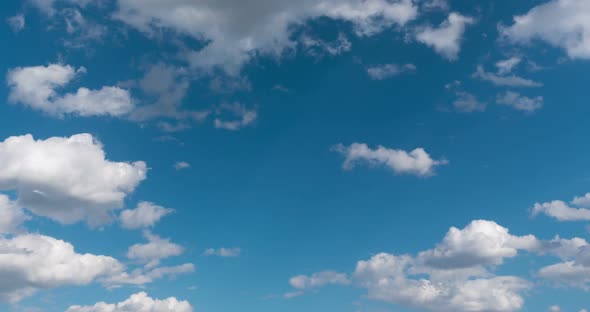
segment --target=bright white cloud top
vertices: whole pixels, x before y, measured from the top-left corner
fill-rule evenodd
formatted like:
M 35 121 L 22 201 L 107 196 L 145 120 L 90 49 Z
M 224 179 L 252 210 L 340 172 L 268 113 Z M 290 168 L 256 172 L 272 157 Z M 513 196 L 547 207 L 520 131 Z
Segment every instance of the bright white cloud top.
M 106 86 L 95 91 L 81 86 L 75 93 L 59 94 L 59 89 L 64 87 L 87 70 L 83 67 L 76 69 L 69 65 L 52 64 L 45 66 L 21 67 L 12 69 L 8 72 L 7 79 L 11 92 L 9 98 L 11 102 L 25 105 L 33 109 L 57 116 L 68 114 L 83 116 L 122 116 L 130 112 L 134 107 L 133 101 L 128 91 L 115 86 Z
M 130 296 L 129 298 L 119 303 L 111 304 L 104 302 L 100 302 L 90 306 L 70 306 L 65 312 L 190 312 L 195 311 L 189 301 L 179 300 L 174 297 L 170 297 L 162 300 L 151 298 L 146 292 L 140 292 Z
M 146 178 L 147 168 L 145 163 L 141 161 L 131 163 L 125 162 L 114 162 L 107 160 L 102 144 L 90 134 L 79 134 L 68 137 L 57 137 L 35 140 L 32 135 L 10 137 L 0 143 L 0 189 L 18 192 L 18 204 L 38 215 L 48 217 L 62 223 L 68 224 L 84 220 L 89 224 L 95 226 L 111 221 L 110 212 L 122 207 L 124 198 L 135 189 L 140 182 Z

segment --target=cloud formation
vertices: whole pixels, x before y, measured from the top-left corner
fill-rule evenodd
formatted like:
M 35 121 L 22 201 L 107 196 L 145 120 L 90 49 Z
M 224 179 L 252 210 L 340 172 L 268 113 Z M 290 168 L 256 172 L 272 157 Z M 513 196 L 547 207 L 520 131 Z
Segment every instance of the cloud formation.
M 467 26 L 475 23 L 475 19 L 454 12 L 448 15 L 447 20 L 440 24 L 438 28 L 427 27 L 421 30 L 416 34 L 416 38 L 418 41 L 434 48 L 436 52 L 451 61 L 456 60 L 460 51 L 463 34 Z
M 135 209 L 127 209 L 120 212 L 119 219 L 122 227 L 128 229 L 136 229 L 141 228 L 152 227 L 163 217 L 173 212 L 173 209 L 167 208 L 153 204 L 153 203 L 144 201 L 139 203 Z
M 93 90 L 83 87 L 78 88 L 77 92 L 61 94 L 58 91 L 87 70 L 83 67 L 76 69 L 69 65 L 51 64 L 46 66 L 19 67 L 9 70 L 7 77 L 8 86 L 10 90 L 9 101 L 13 103 L 19 103 L 36 110 L 60 117 L 68 114 L 82 116 L 112 116 L 119 117 L 127 114 L 134 109 L 134 102 L 127 90 L 112 86 L 105 86 L 97 90 Z
M 143 161 L 131 162 L 114 162 L 107 160 L 102 144 L 89 134 L 79 134 L 68 137 L 53 137 L 43 140 L 35 140 L 31 134 L 11 137 L 0 143 L 0 190 L 17 191 L 19 205 L 38 215 L 50 218 L 65 224 L 69 224 L 84 220 L 93 227 L 109 222 L 112 218 L 111 212 L 122 207 L 124 198 L 135 189 L 140 182 L 146 178 L 147 167 Z
M 162 300 L 151 298 L 146 292 L 140 292 L 130 296 L 129 298 L 119 303 L 111 304 L 104 302 L 99 302 L 91 306 L 83 306 L 77 305 L 69 307 L 65 312 L 192 312 L 194 307 L 187 301 L 183 301 L 179 300 L 174 297 L 170 297 Z
M 392 170 L 397 174 L 410 174 L 420 176 L 428 176 L 434 174 L 434 169 L 438 166 L 447 164 L 447 160 L 438 160 L 432 159 L 428 153 L 423 148 L 417 148 L 409 152 L 403 150 L 387 148 L 383 146 L 379 146 L 375 149 L 371 149 L 366 143 L 353 143 L 348 146 L 341 144 L 336 145 L 332 149 L 345 157 L 343 168 L 347 170 L 354 168 L 357 164 L 361 164 L 365 163 L 372 166 L 384 166 Z

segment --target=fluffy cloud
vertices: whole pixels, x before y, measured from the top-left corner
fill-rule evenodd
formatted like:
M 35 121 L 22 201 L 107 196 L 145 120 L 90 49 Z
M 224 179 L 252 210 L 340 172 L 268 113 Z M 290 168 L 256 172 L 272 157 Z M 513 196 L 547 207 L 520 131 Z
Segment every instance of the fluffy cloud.
M 137 244 L 130 246 L 127 253 L 127 257 L 145 264 L 147 268 L 155 267 L 159 264 L 161 259 L 179 255 L 183 253 L 184 249 L 182 246 L 172 243 L 167 239 L 163 239 L 145 230 L 144 236 L 148 241 L 148 243 L 142 244 Z
M 117 87 L 106 86 L 94 91 L 84 87 L 79 88 L 76 93 L 69 93 L 62 95 L 58 94 L 58 89 L 65 86 L 80 74 L 86 72 L 84 67 L 77 69 L 69 65 L 55 64 L 44 66 L 20 67 L 12 69 L 8 72 L 7 79 L 10 90 L 9 100 L 14 103 L 20 103 L 33 109 L 57 116 L 68 114 L 83 116 L 122 116 L 130 112 L 134 107 L 133 101 L 128 91 Z
M 21 208 L 18 204 L 10 200 L 8 196 L 0 194 L 0 235 L 7 233 L 15 233 L 20 231 L 21 226 L 28 218 Z
M 243 64 L 258 54 L 278 56 L 285 51 L 293 48 L 295 44 L 290 37 L 292 26 L 304 23 L 308 20 L 323 17 L 349 22 L 353 25 L 358 35 L 372 35 L 395 25 L 402 26 L 417 17 L 418 9 L 413 0 L 370 0 L 366 1 L 352 0 L 334 0 L 318 1 L 304 0 L 290 1 L 284 0 L 274 1 L 258 0 L 246 3 L 234 0 L 188 0 L 155 0 L 147 2 L 140 0 L 118 0 L 118 9 L 114 17 L 149 35 L 153 35 L 160 28 L 167 28 L 207 43 L 203 49 L 189 52 L 186 56 L 195 67 L 207 69 L 221 67 L 228 73 L 237 75 Z
M 68 137 L 54 137 L 44 140 L 35 140 L 32 135 L 28 135 L 11 137 L 0 143 L 0 189 L 17 191 L 18 197 L 18 204 L 38 215 L 48 217 L 67 224 L 83 220 L 94 226 L 110 221 L 110 212 L 120 208 L 126 195 L 132 192 L 139 183 L 146 178 L 146 164 L 141 161 L 132 163 L 122 162 L 113 162 L 106 159 L 102 145 L 89 134 L 79 134 Z
M 590 58 L 590 38 L 587 33 L 590 33 L 590 3 L 585 0 L 551 0 L 535 7 L 525 14 L 514 17 L 514 23 L 510 26 L 500 28 L 502 34 L 511 41 L 521 43 L 527 43 L 535 39 L 540 39 L 556 47 L 564 49 L 570 58 L 581 58 L 585 59 Z
M 65 312 L 192 312 L 193 308 L 188 301 L 181 301 L 173 297 L 162 300 L 154 299 L 148 296 L 148 294 L 144 292 L 140 292 L 130 296 L 129 298 L 121 302 L 115 304 L 111 304 L 104 302 L 99 302 L 92 306 L 70 306 Z
M 120 214 L 119 219 L 123 228 L 130 229 L 136 229 L 140 228 L 151 227 L 163 217 L 173 212 L 175 210 L 171 209 L 162 207 L 149 202 L 140 202 L 135 209 L 129 209 L 123 210 Z
M 520 57 L 514 56 L 507 59 L 496 62 L 495 66 L 496 66 L 499 75 L 504 75 L 510 73 L 517 65 L 521 63 L 522 59 Z
M 437 280 L 413 277 L 409 273 L 409 267 L 413 264 L 413 259 L 407 255 L 398 256 L 385 253 L 374 255 L 370 260 L 358 262 L 354 275 L 355 281 L 362 287 L 367 289 L 369 298 L 383 301 L 410 306 L 415 308 L 436 311 L 474 311 L 499 312 L 519 310 L 525 303 L 520 293 L 531 286 L 528 282 L 520 278 L 509 276 L 458 278 L 448 278 Z
M 397 65 L 399 64 L 384 64 L 382 65 L 374 66 L 367 68 L 367 73 L 371 79 L 376 80 L 383 80 L 407 72 L 415 72 L 416 68 L 415 65 L 411 64 Z
M 179 161 L 174 164 L 174 167 L 177 171 L 190 168 L 192 166 L 187 162 L 183 161 Z
M 478 66 L 476 72 L 471 77 L 476 78 L 486 81 L 488 81 L 498 86 L 521 87 L 541 87 L 542 85 L 541 83 L 528 79 L 513 75 L 503 75 L 497 74 L 490 72 L 485 71 L 482 66 Z
M 68 285 L 84 285 L 122 272 L 125 268 L 115 259 L 110 257 L 90 254 L 80 254 L 76 253 L 73 246 L 69 243 L 46 236 L 35 234 L 28 234 L 14 237 L 10 239 L 0 237 L 0 300 L 5 301 L 16 302 L 40 289 L 45 289 Z
M 222 247 L 217 249 L 213 248 L 209 248 L 205 250 L 204 255 L 209 256 L 230 257 L 237 257 L 241 254 L 241 249 L 236 247 L 230 248 L 226 248 Z
M 416 34 L 416 39 L 420 42 L 432 47 L 440 54 L 449 60 L 456 60 L 460 51 L 462 38 L 467 25 L 475 23 L 474 18 L 463 16 L 457 13 L 451 13 L 446 20 L 437 28 L 426 27 Z
M 502 264 L 504 258 L 511 258 L 516 256 L 519 250 L 538 250 L 540 247 L 540 243 L 533 235 L 521 236 L 516 236 L 509 234 L 509 230 L 492 221 L 480 220 L 473 221 L 463 229 L 451 227 L 441 243 L 437 245 L 434 249 L 423 252 L 419 254 L 418 259 L 426 265 L 442 269 L 450 269 L 463 268 L 475 266 L 485 266 Z
M 541 213 L 545 214 L 551 217 L 555 218 L 560 221 L 573 221 L 590 220 L 590 210 L 583 208 L 572 208 L 566 203 L 562 201 L 558 200 L 553 200 L 555 201 L 540 203 L 535 203 L 532 209 L 532 215 L 535 216 Z
M 256 111 L 248 109 L 243 105 L 239 103 L 232 104 L 223 104 L 217 109 L 216 114 L 217 116 L 214 120 L 214 124 L 215 128 L 228 130 L 232 130 L 234 131 L 249 125 L 256 121 L 258 115 Z M 223 114 L 229 114 L 231 119 L 225 119 Z
M 516 92 L 511 91 L 507 91 L 497 96 L 496 102 L 501 105 L 505 105 L 517 110 L 528 112 L 533 112 L 538 109 L 542 108 L 544 100 L 542 96 L 538 96 L 534 98 L 523 96 Z
M 376 166 L 385 166 L 391 169 L 397 174 L 411 174 L 419 176 L 428 176 L 434 174 L 434 168 L 438 166 L 446 164 L 447 160 L 433 160 L 430 156 L 424 149 L 420 148 L 415 149 L 409 153 L 403 150 L 390 149 L 379 145 L 376 149 L 371 149 L 367 144 L 361 143 L 354 143 L 349 146 L 345 146 L 341 144 L 334 146 L 333 150 L 345 156 L 345 160 L 343 164 L 343 169 L 352 169 L 357 163 L 365 163 Z

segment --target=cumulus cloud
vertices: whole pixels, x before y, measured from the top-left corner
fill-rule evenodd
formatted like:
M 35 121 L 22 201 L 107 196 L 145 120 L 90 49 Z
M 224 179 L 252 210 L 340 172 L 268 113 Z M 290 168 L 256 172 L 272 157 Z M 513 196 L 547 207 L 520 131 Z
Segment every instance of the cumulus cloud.
M 398 256 L 381 252 L 368 260 L 358 261 L 354 275 L 355 281 L 362 287 L 367 289 L 369 298 L 392 303 L 405 305 L 416 308 L 434 311 L 480 311 L 493 312 L 516 311 L 523 307 L 524 302 L 521 293 L 531 287 L 530 283 L 518 277 L 508 276 L 478 277 L 478 276 L 437 279 L 411 276 L 410 269 L 413 262 L 412 257 L 405 255 Z
M 326 286 L 327 285 L 348 285 L 352 283 L 346 274 L 332 271 L 324 271 L 315 273 L 309 276 L 303 275 L 294 276 L 289 280 L 289 284 L 297 290 L 290 292 L 284 294 L 283 297 L 287 299 L 293 298 L 304 294 L 304 292 L 308 290 Z
M 16 302 L 40 289 L 45 289 L 68 285 L 86 285 L 90 283 L 122 272 L 125 268 L 116 259 L 106 256 L 76 253 L 73 246 L 66 242 L 38 234 L 28 234 L 9 238 L 0 237 L 0 301 Z
M 476 78 L 493 83 L 493 84 L 498 86 L 521 87 L 541 87 L 543 84 L 532 80 L 523 78 L 515 75 L 503 75 L 497 74 L 490 72 L 486 72 L 482 66 L 478 66 L 476 72 L 471 77 Z
M 475 23 L 475 19 L 454 12 L 448 15 L 447 20 L 440 24 L 438 28 L 427 27 L 421 30 L 416 35 L 416 40 L 434 48 L 436 52 L 449 60 L 456 60 L 460 51 L 462 38 L 466 28 L 469 25 Z
M 21 231 L 21 225 L 30 218 L 24 213 L 22 209 L 17 203 L 13 201 L 6 195 L 0 194 L 0 235 L 8 233 L 16 233 Z
M 367 68 L 367 73 L 371 79 L 376 80 L 382 80 L 387 79 L 400 74 L 408 72 L 415 72 L 416 68 L 415 65 L 409 63 L 404 65 L 392 64 L 385 64 L 373 66 Z
M 543 40 L 553 46 L 564 49 L 570 58 L 576 58 L 585 59 L 590 58 L 590 38 L 587 33 L 590 33 L 590 2 L 583 0 L 552 0 L 532 8 L 530 11 L 523 15 L 515 16 L 513 24 L 509 26 L 501 26 L 500 30 L 503 36 L 516 43 L 527 43 L 537 39 Z
M 438 160 L 432 159 L 430 155 L 422 148 L 417 148 L 409 152 L 403 150 L 387 148 L 383 146 L 379 146 L 375 149 L 371 149 L 367 144 L 361 143 L 354 143 L 348 146 L 341 144 L 336 145 L 331 149 L 345 156 L 343 168 L 349 170 L 358 164 L 366 163 L 372 166 L 384 166 L 389 168 L 397 174 L 410 174 L 420 176 L 428 176 L 434 174 L 434 169 L 438 166 L 447 164 L 447 160 Z
M 220 247 L 222 248 L 209 248 L 205 250 L 204 255 L 209 256 L 230 257 L 237 257 L 241 254 L 241 249 L 236 247 L 230 248 Z
M 516 256 L 519 250 L 540 250 L 541 243 L 532 235 L 522 236 L 516 236 L 509 234 L 509 230 L 492 221 L 480 220 L 475 220 L 463 229 L 451 227 L 441 243 L 437 245 L 434 249 L 422 252 L 418 256 L 419 261 L 429 266 L 442 269 L 457 268 L 462 268 L 478 266 L 501 265 L 505 258 L 511 258 Z
M 83 306 L 77 305 L 69 307 L 65 312 L 149 312 L 192 312 L 194 307 L 187 301 L 183 301 L 179 300 L 174 297 L 170 297 L 162 300 L 151 298 L 146 292 L 140 292 L 130 296 L 129 298 L 119 303 L 111 304 L 104 302 L 99 302 L 91 306 Z
M 70 65 L 54 64 L 43 66 L 19 67 L 9 70 L 7 77 L 8 86 L 10 90 L 9 101 L 13 103 L 19 103 L 34 109 L 56 116 L 63 116 L 69 114 L 81 116 L 114 116 L 118 117 L 128 114 L 134 107 L 134 103 L 128 91 L 115 86 L 105 86 L 97 90 L 93 90 L 83 87 L 73 93 L 59 94 L 59 89 L 65 86 L 78 76 L 87 70 L 83 67 L 76 69 Z
M 562 201 L 558 200 L 548 202 L 540 203 L 535 203 L 532 209 L 532 215 L 535 216 L 541 213 L 545 214 L 556 219 L 560 221 L 575 221 L 590 220 L 590 210 L 583 208 L 575 208 L 571 207 L 566 203 Z
M 144 236 L 148 241 L 148 243 L 142 244 L 135 244 L 129 247 L 127 254 L 127 257 L 145 264 L 147 268 L 155 267 L 160 264 L 160 260 L 170 257 L 179 255 L 184 252 L 184 248 L 177 244 L 170 242 L 169 239 L 163 239 L 153 234 L 148 231 L 144 231 Z
M 512 108 L 518 110 L 526 112 L 533 112 L 543 107 L 543 103 L 544 101 L 542 96 L 539 96 L 532 98 L 520 95 L 519 93 L 511 91 L 507 91 L 498 95 L 496 101 L 498 104 L 507 106 Z
M 217 117 L 214 120 L 214 124 L 215 128 L 236 131 L 255 122 L 258 116 L 256 110 L 247 109 L 245 106 L 239 103 L 234 103 L 232 104 L 224 104 L 220 105 L 216 112 Z
M 350 0 L 329 0 L 320 2 L 308 0 L 289 1 L 285 0 L 273 1 L 257 0 L 249 3 L 233 0 L 218 1 L 214 0 L 175 0 L 171 1 L 161 0 L 147 2 L 139 0 L 118 0 L 118 11 L 114 14 L 115 18 L 149 35 L 153 35 L 161 28 L 171 29 L 182 35 L 187 35 L 207 44 L 201 50 L 188 52 L 186 56 L 194 67 L 209 70 L 219 66 L 226 72 L 234 75 L 240 72 L 241 67 L 256 55 L 279 56 L 287 50 L 292 49 L 295 44 L 291 38 L 292 26 L 301 24 L 311 19 L 326 17 L 351 23 L 358 35 L 367 36 L 375 34 L 395 25 L 402 26 L 417 17 L 418 9 L 413 0 L 370 0 L 366 1 Z
M 70 137 L 54 137 L 43 140 L 35 140 L 32 135 L 10 137 L 0 143 L 0 189 L 14 191 L 18 194 L 17 203 L 38 215 L 48 217 L 62 223 L 69 224 L 84 220 L 93 227 L 111 221 L 111 212 L 121 207 L 126 196 L 133 191 L 140 182 L 146 178 L 146 164 L 141 161 L 131 163 L 123 162 L 113 162 L 106 159 L 102 144 L 89 134 L 78 134 Z
M 130 229 L 136 229 L 140 228 L 151 227 L 163 217 L 173 212 L 175 210 L 156 205 L 150 202 L 140 202 L 135 209 L 129 209 L 123 210 L 120 214 L 119 219 L 123 228 Z

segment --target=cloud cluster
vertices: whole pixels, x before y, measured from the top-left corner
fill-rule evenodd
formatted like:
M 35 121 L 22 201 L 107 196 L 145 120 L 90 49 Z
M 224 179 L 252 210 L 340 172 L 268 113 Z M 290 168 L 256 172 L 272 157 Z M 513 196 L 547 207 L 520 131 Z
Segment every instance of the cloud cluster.
M 440 24 L 438 28 L 427 27 L 419 31 L 416 35 L 416 39 L 420 42 L 432 47 L 440 54 L 447 59 L 452 61 L 457 59 L 459 54 L 461 41 L 467 25 L 475 24 L 475 19 L 454 12 L 448 15 L 447 20 Z
M 540 39 L 556 47 L 564 49 L 570 58 L 586 59 L 590 58 L 590 38 L 587 33 L 590 33 L 590 2 L 583 0 L 551 0 L 535 7 L 523 15 L 515 16 L 513 24 L 509 26 L 502 26 L 500 30 L 503 36 L 509 40 L 518 43 L 528 43 L 534 40 Z
M 167 208 L 148 202 L 143 201 L 139 203 L 135 209 L 127 209 L 120 212 L 119 219 L 122 227 L 128 229 L 136 229 L 149 227 L 153 227 L 160 219 L 174 211 L 173 209 Z
M 243 65 L 257 55 L 279 56 L 287 50 L 296 46 L 291 37 L 292 26 L 302 24 L 309 20 L 324 17 L 348 22 L 352 24 L 357 34 L 363 36 L 370 36 L 395 25 L 402 26 L 418 16 L 418 8 L 413 0 L 370 0 L 366 1 L 348 0 L 329 0 L 320 2 L 308 0 L 289 1 L 285 0 L 274 1 L 258 0 L 246 3 L 234 0 L 217 1 L 213 0 L 175 0 L 171 1 L 157 0 L 148 2 L 137 0 L 118 0 L 118 11 L 114 13 L 115 18 L 151 36 L 155 36 L 159 28 L 171 29 L 178 33 L 206 42 L 205 47 L 200 50 L 187 52 L 186 58 L 190 61 L 193 67 L 209 70 L 220 66 L 226 73 L 237 74 Z
M 78 134 L 70 137 L 53 137 L 43 140 L 35 140 L 32 135 L 27 135 L 10 137 L 0 143 L 0 190 L 16 191 L 18 195 L 17 203 L 38 215 L 48 217 L 62 223 L 69 224 L 84 220 L 93 227 L 111 221 L 111 212 L 122 207 L 125 197 L 135 189 L 140 182 L 146 178 L 147 165 L 141 161 L 131 163 L 125 162 L 114 162 L 106 159 L 102 144 L 90 134 Z
M 99 302 L 91 306 L 81 306 L 77 305 L 69 307 L 65 312 L 149 312 L 192 312 L 194 307 L 187 301 L 183 301 L 179 300 L 174 297 L 170 297 L 162 300 L 150 298 L 146 292 L 140 292 L 130 296 L 129 298 L 119 303 L 111 304 L 104 302 Z
M 9 100 L 14 103 L 19 103 L 55 116 L 63 116 L 69 114 L 81 116 L 112 116 L 119 117 L 127 114 L 134 109 L 134 103 L 128 91 L 114 86 L 106 86 L 95 91 L 81 86 L 75 93 L 59 94 L 59 89 L 64 87 L 78 76 L 87 70 L 83 67 L 76 69 L 69 65 L 52 64 L 45 66 L 19 67 L 10 70 L 7 75 L 7 80 L 10 91 Z
M 129 247 L 127 254 L 128 259 L 136 260 L 146 265 L 146 268 L 151 268 L 159 265 L 161 259 L 179 255 L 183 253 L 184 249 L 183 247 L 177 244 L 170 242 L 170 240 L 161 238 L 153 234 L 148 231 L 144 231 L 144 236 L 148 241 L 148 243 L 142 244 L 135 244 Z
M 343 168 L 348 170 L 360 163 L 364 163 L 375 166 L 384 166 L 389 168 L 397 174 L 410 174 L 420 176 L 428 176 L 434 174 L 435 167 L 447 164 L 447 160 L 438 160 L 432 159 L 428 153 L 423 148 L 417 148 L 409 152 L 402 150 L 387 148 L 383 146 L 379 146 L 375 149 L 371 149 L 367 144 L 361 143 L 353 143 L 348 146 L 341 144 L 336 145 L 331 149 L 345 156 Z

